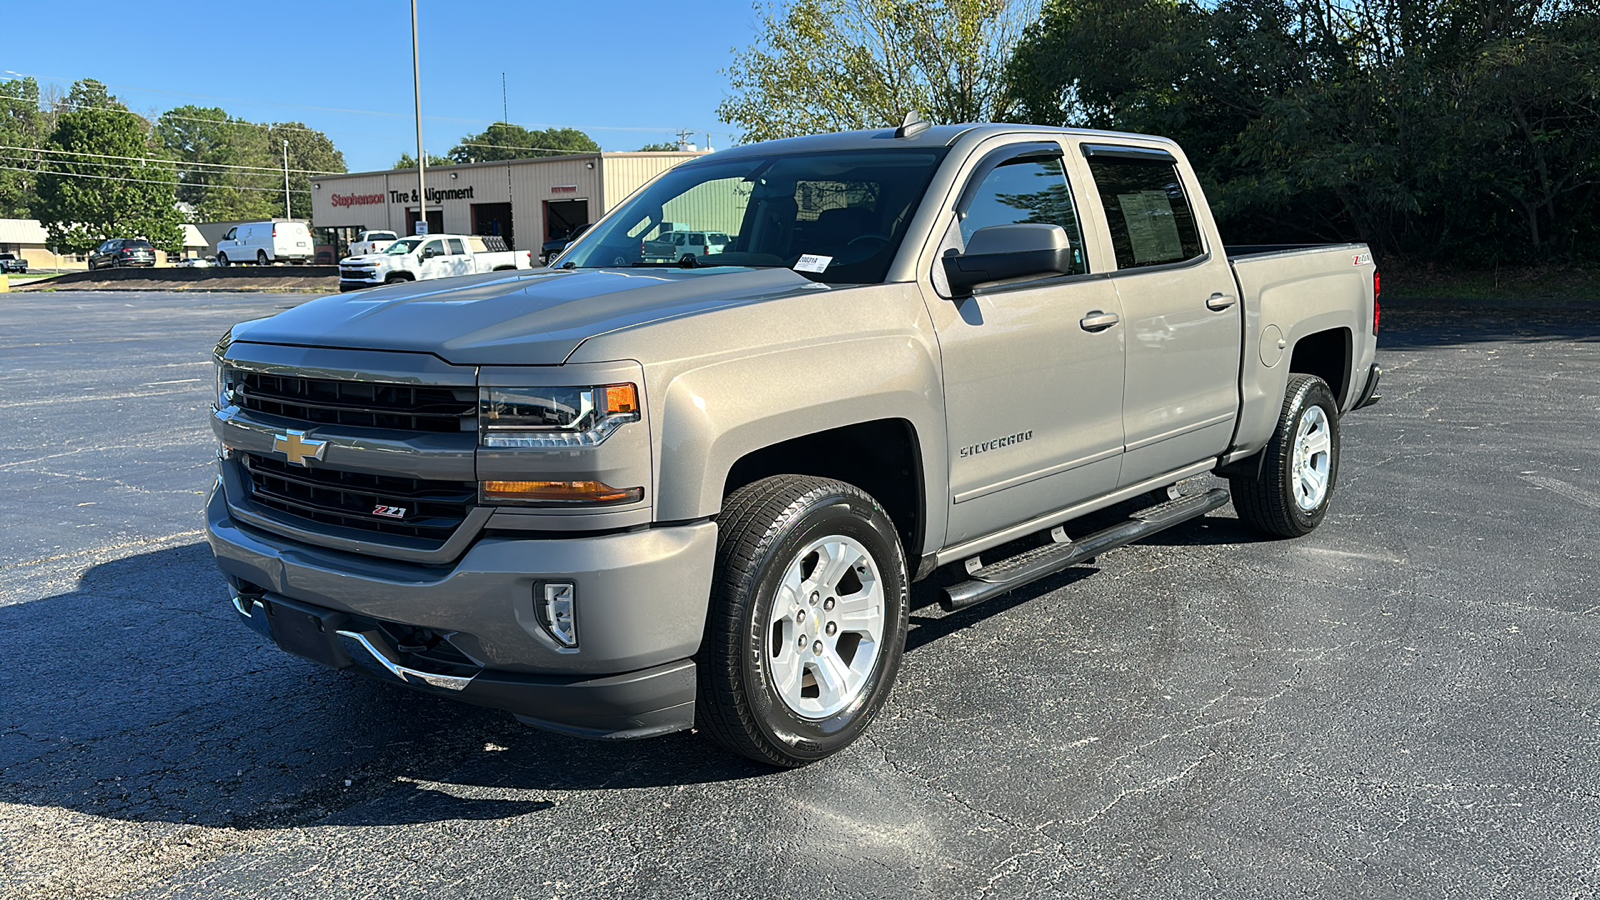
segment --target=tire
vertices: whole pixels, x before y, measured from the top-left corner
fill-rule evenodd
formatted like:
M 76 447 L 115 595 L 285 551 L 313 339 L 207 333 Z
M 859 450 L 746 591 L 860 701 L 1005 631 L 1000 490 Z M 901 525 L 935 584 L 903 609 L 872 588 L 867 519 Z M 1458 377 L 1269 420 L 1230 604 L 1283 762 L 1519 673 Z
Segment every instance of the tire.
M 387 284 L 394 284 L 407 283 L 415 280 L 402 274 L 392 274 L 387 276 L 384 283 Z
M 903 550 L 893 523 L 873 497 L 851 484 L 809 476 L 783 475 L 760 480 L 731 494 L 719 519 L 718 548 L 705 638 L 698 656 L 697 724 L 710 738 L 734 752 L 774 766 L 797 767 L 819 760 L 843 749 L 863 733 L 888 698 L 903 655 L 908 612 L 908 578 Z
M 1324 519 L 1337 481 L 1340 444 L 1338 405 L 1326 383 L 1313 375 L 1291 374 L 1277 427 L 1263 452 L 1257 476 L 1237 475 L 1229 477 L 1233 504 L 1242 522 L 1259 532 L 1280 537 L 1298 537 L 1312 532 Z
M 263 267 L 269 265 L 269 261 L 264 251 L 258 250 L 256 257 L 256 264 Z
M 217 263 L 218 267 L 227 267 L 230 265 L 229 260 L 225 253 L 219 253 L 217 257 Z

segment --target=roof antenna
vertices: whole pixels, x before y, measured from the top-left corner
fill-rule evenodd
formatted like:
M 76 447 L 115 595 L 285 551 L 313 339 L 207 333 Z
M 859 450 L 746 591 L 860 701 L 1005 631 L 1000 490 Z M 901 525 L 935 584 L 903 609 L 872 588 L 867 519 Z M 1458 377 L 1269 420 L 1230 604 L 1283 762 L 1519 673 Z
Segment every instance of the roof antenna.
M 930 125 L 920 117 L 916 111 L 912 110 L 907 112 L 901 124 L 895 131 L 895 138 L 899 139 L 916 137 L 929 129 Z

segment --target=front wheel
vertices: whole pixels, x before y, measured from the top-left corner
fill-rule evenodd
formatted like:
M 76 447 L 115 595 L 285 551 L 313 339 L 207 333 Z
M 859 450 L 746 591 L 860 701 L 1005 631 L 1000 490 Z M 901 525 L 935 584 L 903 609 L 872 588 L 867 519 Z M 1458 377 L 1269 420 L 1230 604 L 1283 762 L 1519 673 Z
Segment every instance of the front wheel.
M 227 267 L 230 265 L 228 257 L 225 253 L 220 253 L 217 258 L 217 263 L 218 267 Z
M 819 477 L 785 475 L 760 480 L 731 494 L 719 519 L 718 550 L 712 603 L 698 664 L 697 722 L 710 737 L 736 753 L 773 765 L 797 768 L 845 748 L 865 730 L 889 696 L 903 654 L 908 612 L 908 579 L 904 555 L 893 522 L 872 497 L 853 485 Z
M 1266 448 L 1256 477 L 1237 475 L 1229 478 L 1233 504 L 1241 520 L 1254 529 L 1273 536 L 1298 537 L 1313 531 L 1325 516 L 1337 480 L 1340 444 L 1338 404 L 1324 381 L 1314 376 L 1298 374 L 1290 376 L 1278 424 Z

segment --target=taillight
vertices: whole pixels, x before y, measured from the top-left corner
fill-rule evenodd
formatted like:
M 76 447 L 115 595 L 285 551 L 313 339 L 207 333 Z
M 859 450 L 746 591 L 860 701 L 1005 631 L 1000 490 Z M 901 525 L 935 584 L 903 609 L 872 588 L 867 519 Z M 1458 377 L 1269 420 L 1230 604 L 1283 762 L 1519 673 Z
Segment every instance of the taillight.
M 275 223 L 272 230 L 272 237 L 275 238 L 278 236 L 278 229 Z
M 1379 329 L 1381 313 L 1381 305 L 1379 301 L 1381 294 L 1381 280 L 1379 272 L 1375 269 L 1373 276 L 1374 308 L 1372 328 L 1372 332 L 1375 336 L 1379 333 Z

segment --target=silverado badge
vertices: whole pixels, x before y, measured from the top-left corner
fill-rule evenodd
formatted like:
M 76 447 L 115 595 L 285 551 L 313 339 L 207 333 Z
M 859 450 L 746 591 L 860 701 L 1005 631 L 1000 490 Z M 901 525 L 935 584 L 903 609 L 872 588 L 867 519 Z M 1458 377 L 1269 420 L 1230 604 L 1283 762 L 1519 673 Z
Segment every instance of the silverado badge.
M 328 441 L 310 440 L 305 439 L 306 432 L 290 429 L 286 434 L 274 435 L 273 451 L 284 453 L 289 463 L 304 467 L 308 465 L 307 459 L 323 460 Z

